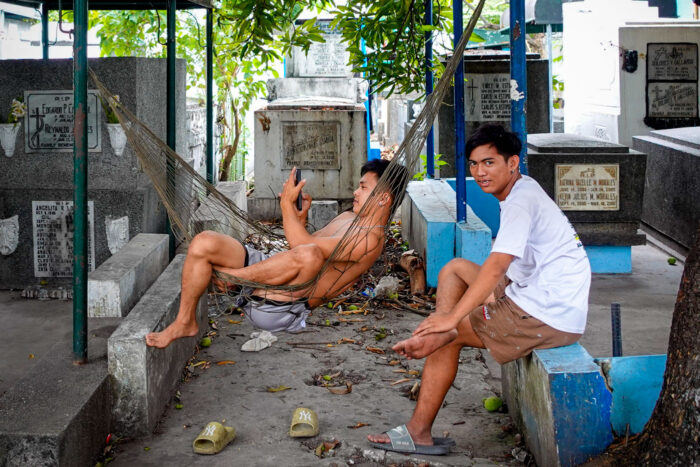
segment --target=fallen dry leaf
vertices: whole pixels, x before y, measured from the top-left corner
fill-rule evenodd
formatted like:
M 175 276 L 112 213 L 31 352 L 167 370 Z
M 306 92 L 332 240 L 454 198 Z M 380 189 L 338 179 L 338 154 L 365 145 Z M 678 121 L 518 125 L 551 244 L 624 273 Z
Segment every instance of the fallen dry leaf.
M 395 381 L 391 383 L 392 386 L 395 385 L 403 383 L 412 381 L 412 379 L 410 378 L 402 378 L 402 379 Z
M 377 347 L 367 346 L 366 349 L 367 350 L 374 353 L 381 354 L 385 354 L 384 350 L 381 350 L 383 349 Z
M 421 373 L 417 370 L 409 370 L 407 373 L 410 375 L 416 376 L 420 374 Z
M 395 373 L 408 373 L 408 370 L 402 369 L 397 369 L 392 371 Z
M 346 322 L 350 323 L 359 322 L 364 322 L 365 320 L 361 318 L 343 318 L 341 317 L 337 319 L 341 322 Z
M 346 387 L 344 388 L 336 388 L 328 387 L 327 389 L 332 393 L 338 395 L 343 395 L 348 394 L 352 392 L 352 383 L 348 381 L 346 381 Z
M 353 426 L 349 426 L 346 428 L 355 429 L 356 429 L 367 426 L 371 426 L 371 424 L 360 422 L 359 422 Z
M 398 360 L 391 360 L 388 364 L 388 365 L 393 366 L 400 364 L 400 361 Z
M 275 393 L 291 389 L 293 388 L 285 386 L 283 385 L 281 385 L 277 387 L 269 387 L 267 388 L 267 392 Z
M 231 365 L 236 364 L 236 361 L 228 360 L 224 360 L 216 362 L 216 365 Z
M 357 343 L 356 342 L 356 340 L 350 338 L 344 337 L 338 341 L 338 344 L 348 343 L 353 344 Z
M 237 320 L 227 319 L 228 323 L 238 325 L 239 323 L 240 325 L 242 321 L 241 320 Z

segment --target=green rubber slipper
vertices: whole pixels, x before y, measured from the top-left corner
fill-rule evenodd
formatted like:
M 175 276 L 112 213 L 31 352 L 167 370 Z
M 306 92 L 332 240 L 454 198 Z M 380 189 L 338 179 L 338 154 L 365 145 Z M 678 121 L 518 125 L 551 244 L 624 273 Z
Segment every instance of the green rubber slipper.
M 289 431 L 289 436 L 294 437 L 311 437 L 316 436 L 319 432 L 318 416 L 313 410 L 306 408 L 300 408 L 295 409 Z
M 224 427 L 221 423 L 213 421 L 208 423 L 202 431 L 193 442 L 193 451 L 198 454 L 211 455 L 219 453 L 225 446 L 235 439 L 236 433 L 235 429 L 231 427 Z

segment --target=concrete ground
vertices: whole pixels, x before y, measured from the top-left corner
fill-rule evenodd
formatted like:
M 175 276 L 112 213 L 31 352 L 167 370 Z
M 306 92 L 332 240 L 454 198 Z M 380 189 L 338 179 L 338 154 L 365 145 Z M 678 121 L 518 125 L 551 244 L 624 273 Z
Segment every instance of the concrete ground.
M 394 342 L 409 335 L 422 318 L 410 312 L 374 307 L 368 315 L 338 315 L 335 310 L 316 308 L 306 332 L 297 335 L 281 334 L 272 347 L 257 353 L 240 352 L 240 347 L 254 329 L 237 315 L 220 315 L 214 319 L 219 328 L 211 346 L 199 352 L 191 363 L 207 362 L 193 367 L 188 379 L 180 387 L 181 410 L 172 401 L 154 435 L 147 439 L 124 441 L 119 444 L 112 465 L 334 465 L 478 465 L 524 465 L 512 456 L 515 443 L 507 414 L 485 412 L 481 398 L 500 393 L 500 369 L 486 352 L 464 351 L 458 376 L 438 417 L 433 434 L 441 437 L 445 431 L 458 442 L 448 457 L 385 455 L 383 451 L 371 449 L 365 439 L 367 434 L 383 431 L 406 421 L 416 403 L 405 396 L 417 379 L 407 371 L 422 369 L 422 361 L 402 361 L 397 365 L 388 365 L 395 357 L 389 349 Z M 610 302 L 621 303 L 624 355 L 665 353 L 672 314 L 683 265 L 669 266 L 667 254 L 649 245 L 633 247 L 633 275 L 595 275 L 592 284 L 588 328 L 581 342 L 594 357 L 611 355 Z M 1 291 L 0 300 L 0 395 L 43 357 L 54 342 L 71 335 L 72 305 L 69 301 L 21 299 L 18 292 Z M 224 420 L 238 430 L 237 440 L 215 457 L 193 455 L 190 443 L 208 421 Z M 318 412 L 321 428 L 319 436 L 306 441 L 287 436 L 293 408 L 303 406 Z M 333 376 L 331 383 L 352 382 L 352 393 L 336 396 L 317 383 L 325 375 Z M 332 456 L 319 459 L 313 451 L 323 441 L 340 440 Z M 226 307 L 212 302 L 212 311 L 221 313 Z M 368 345 L 386 351 L 383 355 L 366 350 Z M 378 341 L 374 338 L 384 328 L 387 337 Z M 277 392 L 267 392 L 282 385 L 291 388 Z M 343 337 L 356 342 L 337 344 Z M 362 319 L 349 323 L 340 319 Z M 229 360 L 236 363 L 217 364 Z

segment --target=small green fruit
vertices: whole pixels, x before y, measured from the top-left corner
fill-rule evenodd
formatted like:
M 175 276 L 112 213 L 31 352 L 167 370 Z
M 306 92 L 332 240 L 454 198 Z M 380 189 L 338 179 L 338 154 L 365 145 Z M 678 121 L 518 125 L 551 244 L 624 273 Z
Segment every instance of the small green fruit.
M 669 265 L 675 265 L 677 261 L 677 259 L 673 257 L 669 257 L 668 260 L 667 259 Z
M 328 319 L 325 320 L 325 325 L 328 326 L 332 325 L 331 324 L 330 320 Z
M 350 305 L 348 308 L 349 310 L 354 311 L 358 310 L 359 308 L 355 305 Z
M 388 296 L 389 299 L 398 299 L 398 293 L 393 293 Z
M 322 377 L 325 381 L 329 381 L 333 378 L 329 375 L 323 375 Z
M 327 306 L 330 310 L 331 309 L 333 308 L 333 304 L 332 302 L 328 302 Z
M 178 409 L 179 410 L 183 408 L 183 404 L 182 403 L 179 403 L 175 404 L 175 409 Z
M 501 398 L 500 398 L 496 396 L 490 396 L 492 397 L 485 398 L 483 401 L 484 406 L 488 412 L 494 412 L 499 409 L 502 405 L 503 404 Z
M 200 344 L 201 347 L 208 347 L 211 345 L 212 341 L 210 337 L 205 337 L 201 339 Z

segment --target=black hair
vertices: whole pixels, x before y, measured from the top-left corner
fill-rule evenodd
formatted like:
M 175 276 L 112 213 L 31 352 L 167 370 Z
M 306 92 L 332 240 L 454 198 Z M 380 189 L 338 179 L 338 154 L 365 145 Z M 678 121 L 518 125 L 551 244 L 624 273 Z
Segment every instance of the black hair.
M 465 154 L 468 161 L 473 150 L 478 147 L 484 145 L 493 146 L 499 154 L 503 156 L 506 161 L 513 155 L 519 155 L 522 148 L 522 144 L 517 134 L 507 130 L 502 125 L 496 124 L 484 124 L 476 129 L 476 131 L 470 136 L 465 145 Z
M 408 172 L 406 168 L 399 164 L 395 164 L 394 167 L 387 176 L 385 182 L 389 185 L 393 204 L 400 203 L 403 198 L 403 194 L 408 180 Z M 373 159 L 366 162 L 361 168 L 361 176 L 369 172 L 376 174 L 379 180 L 390 165 L 390 161 L 383 159 Z

